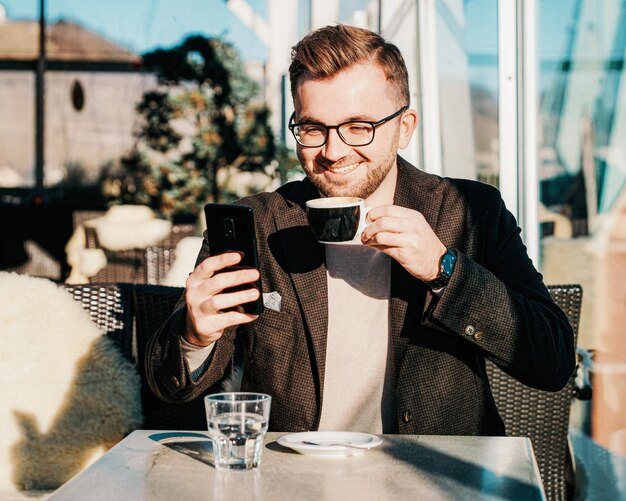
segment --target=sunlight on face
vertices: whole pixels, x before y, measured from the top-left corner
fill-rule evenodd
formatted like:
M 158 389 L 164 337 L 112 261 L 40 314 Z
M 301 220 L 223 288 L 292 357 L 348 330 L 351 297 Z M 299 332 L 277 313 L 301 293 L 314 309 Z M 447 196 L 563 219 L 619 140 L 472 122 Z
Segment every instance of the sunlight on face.
M 365 146 L 349 146 L 341 140 L 334 129 L 330 131 L 326 143 L 319 147 L 297 147 L 298 157 L 307 175 L 322 194 L 329 196 L 352 196 L 367 198 L 378 188 L 391 169 L 396 167 L 396 158 L 401 136 L 401 116 L 376 128 L 373 142 Z M 324 79 L 314 79 L 304 76 L 300 77 L 295 98 L 295 122 L 310 121 L 328 125 L 334 125 L 350 120 L 378 121 L 394 113 L 407 103 L 399 103 L 393 88 L 380 68 L 372 64 L 359 64 L 351 67 L 330 78 Z

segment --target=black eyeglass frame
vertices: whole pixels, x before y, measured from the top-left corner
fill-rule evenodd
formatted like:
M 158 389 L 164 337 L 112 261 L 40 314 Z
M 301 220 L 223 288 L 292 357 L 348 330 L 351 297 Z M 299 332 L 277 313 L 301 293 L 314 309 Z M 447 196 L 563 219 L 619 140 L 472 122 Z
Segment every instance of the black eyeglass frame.
M 327 142 L 329 135 L 331 129 L 335 129 L 340 139 L 348 146 L 366 146 L 372 143 L 375 137 L 376 128 L 390 121 L 398 116 L 410 107 L 406 105 L 394 113 L 376 122 L 359 120 L 349 120 L 336 125 L 327 125 L 316 122 L 308 122 L 292 123 L 295 116 L 295 110 L 292 114 L 290 118 L 288 127 L 297 143 L 301 146 L 307 148 L 315 148 L 323 146 Z M 353 123 L 360 124 L 366 124 L 372 126 L 372 137 L 368 142 L 360 144 L 354 144 L 348 143 L 339 130 L 344 125 Z M 313 125 L 321 127 L 325 130 L 324 141 L 320 144 L 315 146 L 302 144 L 299 140 L 293 128 L 303 125 Z

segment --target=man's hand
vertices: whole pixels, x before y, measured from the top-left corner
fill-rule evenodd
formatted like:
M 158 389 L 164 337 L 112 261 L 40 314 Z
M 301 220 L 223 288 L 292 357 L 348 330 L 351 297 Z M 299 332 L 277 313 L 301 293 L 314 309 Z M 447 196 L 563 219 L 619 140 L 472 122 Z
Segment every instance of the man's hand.
M 386 205 L 373 208 L 367 213 L 367 220 L 371 222 L 366 227 L 361 236 L 362 243 L 376 248 L 398 261 L 410 274 L 426 282 L 433 280 L 439 275 L 439 263 L 447 248 L 440 240 L 420 212 L 399 206 Z
M 186 325 L 183 336 L 189 343 L 199 346 L 207 346 L 220 338 L 226 328 L 250 322 L 256 319 L 259 315 L 244 313 L 240 305 L 258 299 L 260 292 L 255 287 L 235 292 L 224 292 L 225 289 L 254 282 L 259 278 L 258 270 L 253 269 L 219 272 L 225 268 L 235 265 L 241 261 L 241 257 L 239 253 L 232 252 L 210 257 L 199 264 L 186 280 L 186 296 L 187 310 Z

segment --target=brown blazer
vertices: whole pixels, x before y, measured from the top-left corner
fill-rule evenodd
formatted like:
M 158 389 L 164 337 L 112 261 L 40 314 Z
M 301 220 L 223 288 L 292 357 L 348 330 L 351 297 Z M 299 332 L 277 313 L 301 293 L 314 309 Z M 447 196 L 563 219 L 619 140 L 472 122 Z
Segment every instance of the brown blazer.
M 445 245 L 457 249 L 458 259 L 451 279 L 440 299 L 427 290 L 425 285 L 392 260 L 390 308 L 390 325 L 393 343 L 398 427 L 400 433 L 425 434 L 502 435 L 505 430 L 493 400 L 485 370 L 485 358 L 491 359 L 506 372 L 529 386 L 551 391 L 562 389 L 573 371 L 575 360 L 572 330 L 563 312 L 555 305 L 527 255 L 517 224 L 495 188 L 474 181 L 443 178 L 421 172 L 398 156 L 398 176 L 394 204 L 420 211 Z M 279 431 L 316 430 L 319 424 L 324 384 L 328 302 L 324 246 L 315 240 L 307 225 L 305 201 L 320 196 L 308 179 L 284 185 L 275 192 L 259 194 L 239 201 L 254 208 L 264 292 L 277 291 L 282 297 L 282 311 L 267 310 L 253 323 L 227 330 L 215 346 L 208 369 L 196 382 L 192 382 L 178 343 L 186 308 L 182 297 L 168 322 L 150 340 L 145 361 L 147 378 L 153 391 L 164 401 L 189 401 L 220 388 L 220 383 L 232 363 L 236 343 L 244 363 L 242 389 L 269 393 L 273 399 L 269 429 Z M 205 241 L 197 261 L 201 263 L 210 253 Z

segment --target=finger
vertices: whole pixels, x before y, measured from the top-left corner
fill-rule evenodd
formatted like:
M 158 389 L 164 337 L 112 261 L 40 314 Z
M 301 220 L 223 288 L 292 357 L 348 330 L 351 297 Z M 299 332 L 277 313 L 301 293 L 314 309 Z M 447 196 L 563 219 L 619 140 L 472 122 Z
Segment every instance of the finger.
M 393 205 L 384 205 L 382 206 L 375 207 L 369 210 L 366 217 L 368 221 L 372 222 L 382 217 L 388 217 L 411 218 L 422 214 L 417 211 L 404 207 Z
M 377 232 L 373 235 L 367 240 L 362 243 L 372 246 L 399 247 L 402 246 L 407 245 L 408 241 L 406 234 L 383 231 Z
M 385 216 L 378 219 L 374 222 L 366 226 L 362 234 L 362 241 L 364 242 L 370 239 L 375 235 L 380 232 L 404 233 L 411 232 L 416 232 L 420 230 L 419 222 L 412 218 L 402 218 Z
M 243 324 L 249 323 L 257 319 L 259 315 L 252 314 L 248 314 L 237 311 L 229 311 L 221 313 L 205 316 L 196 320 L 196 328 L 199 332 L 212 334 L 223 330 L 227 328 Z
M 225 293 L 215 295 L 204 301 L 200 305 L 200 312 L 208 314 L 232 309 L 255 300 L 259 298 L 260 293 L 258 289 L 254 288 L 250 288 L 245 290 Z
M 213 276 L 218 271 L 231 266 L 235 265 L 241 261 L 242 257 L 240 253 L 234 252 L 230 252 L 222 254 L 208 257 L 198 265 L 192 273 L 187 279 L 188 285 L 196 285 L 204 280 Z
M 248 284 L 256 281 L 259 277 L 259 271 L 253 268 L 249 268 L 239 270 L 222 272 L 216 274 L 199 285 L 198 292 L 206 296 L 212 296 L 221 293 L 223 290 Z

